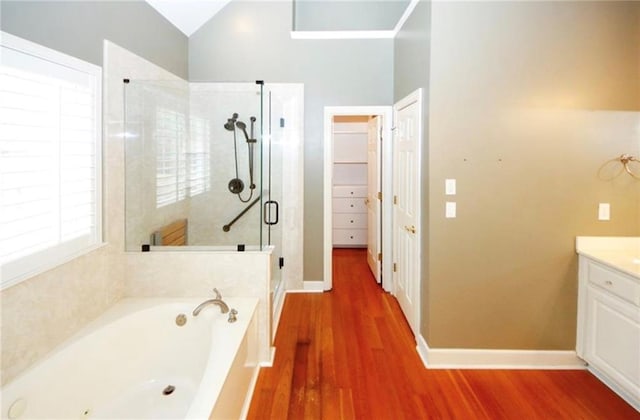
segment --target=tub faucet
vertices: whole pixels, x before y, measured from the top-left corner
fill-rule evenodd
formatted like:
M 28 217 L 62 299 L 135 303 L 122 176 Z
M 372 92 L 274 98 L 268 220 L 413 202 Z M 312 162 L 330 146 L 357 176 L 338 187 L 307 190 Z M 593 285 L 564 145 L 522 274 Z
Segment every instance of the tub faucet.
M 193 311 L 193 316 L 197 316 L 206 306 L 211 305 L 216 305 L 220 307 L 221 313 L 225 313 L 229 312 L 229 308 L 227 304 L 223 301 L 221 295 L 217 289 L 217 288 L 212 289 L 216 295 L 216 298 L 207 300 L 198 305 Z

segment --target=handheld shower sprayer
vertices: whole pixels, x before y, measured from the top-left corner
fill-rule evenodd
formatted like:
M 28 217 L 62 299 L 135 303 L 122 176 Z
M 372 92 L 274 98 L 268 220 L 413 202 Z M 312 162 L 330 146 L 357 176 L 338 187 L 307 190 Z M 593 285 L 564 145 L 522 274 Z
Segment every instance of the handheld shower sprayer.
M 238 120 L 238 113 L 233 113 L 231 118 L 228 118 L 224 126 L 225 129 L 233 132 L 234 144 L 235 177 L 230 180 L 228 184 L 228 188 L 231 193 L 238 195 L 241 202 L 248 202 L 252 197 L 253 191 L 256 187 L 254 180 L 254 146 L 257 141 L 254 137 L 254 128 L 256 117 L 254 116 L 250 117 L 251 129 L 251 138 L 247 132 L 247 124 Z M 239 178 L 238 163 L 238 154 L 237 145 L 236 128 L 243 132 L 248 147 L 249 179 L 249 188 L 251 191 L 250 197 L 245 200 L 239 194 L 244 191 L 245 186 L 244 182 Z
M 237 128 L 241 130 L 243 132 L 247 142 L 248 142 L 249 144 L 250 140 L 249 136 L 246 130 L 246 125 L 245 123 L 241 121 L 238 121 L 235 123 Z

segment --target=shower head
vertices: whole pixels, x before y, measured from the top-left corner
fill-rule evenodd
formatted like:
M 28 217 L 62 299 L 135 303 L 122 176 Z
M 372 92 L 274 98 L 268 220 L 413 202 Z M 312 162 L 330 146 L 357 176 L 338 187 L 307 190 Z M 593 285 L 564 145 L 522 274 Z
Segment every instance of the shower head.
M 228 121 L 224 124 L 224 128 L 229 131 L 234 131 L 234 125 L 238 117 L 238 113 L 233 113 L 232 116 L 233 117 L 226 120 Z
M 235 124 L 238 129 L 242 130 L 242 132 L 243 132 L 247 142 L 250 142 L 250 139 L 248 134 L 246 130 L 246 125 L 245 123 L 241 121 L 237 121 Z

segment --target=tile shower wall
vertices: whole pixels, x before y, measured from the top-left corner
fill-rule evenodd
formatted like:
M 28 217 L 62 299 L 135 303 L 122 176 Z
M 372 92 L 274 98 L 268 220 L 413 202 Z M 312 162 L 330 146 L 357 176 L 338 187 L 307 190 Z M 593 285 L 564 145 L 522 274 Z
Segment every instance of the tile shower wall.
M 261 337 L 261 361 L 268 360 L 270 312 L 269 283 L 269 254 L 262 252 L 247 252 L 241 254 L 237 252 L 178 251 L 180 252 L 130 252 L 125 254 L 125 297 L 205 297 L 212 296 L 212 288 L 217 286 L 224 296 L 233 296 L 256 297 L 260 299 L 258 323 Z M 111 131 L 122 139 L 123 128 L 124 103 L 122 79 L 126 78 L 145 80 L 177 80 L 175 76 L 128 51 L 111 43 L 106 43 L 105 78 L 109 91 L 107 122 Z M 118 185 L 124 185 L 124 146 L 120 139 L 117 153 L 113 154 L 114 161 L 109 163 L 109 167 L 117 167 L 119 176 Z M 124 220 L 124 200 L 120 200 L 119 225 L 123 232 Z M 124 249 L 124 237 L 119 242 Z M 119 197 L 124 198 L 124 192 L 121 191 Z

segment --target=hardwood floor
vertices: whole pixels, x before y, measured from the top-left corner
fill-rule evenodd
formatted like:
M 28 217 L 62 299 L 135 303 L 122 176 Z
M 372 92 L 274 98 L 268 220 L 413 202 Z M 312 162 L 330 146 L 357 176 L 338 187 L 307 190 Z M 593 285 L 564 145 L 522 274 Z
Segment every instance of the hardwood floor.
M 287 294 L 275 343 L 277 350 L 273 367 L 261 370 L 249 412 L 248 419 L 551 419 L 640 419 L 640 414 L 586 371 L 482 370 L 434 370 L 425 368 L 415 350 L 415 342 L 395 298 L 386 293 L 375 283 L 366 263 L 366 250 L 334 250 L 333 291 L 320 294 Z

